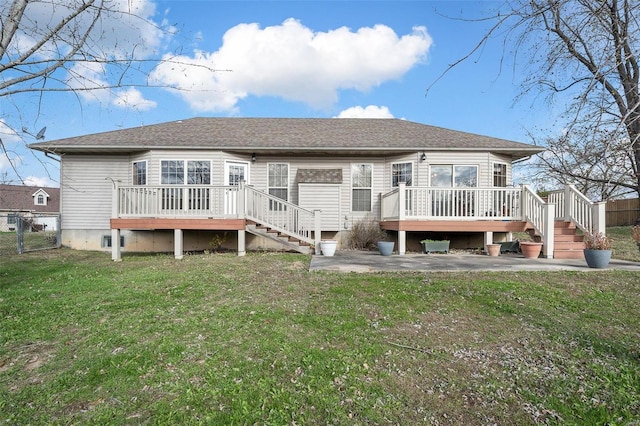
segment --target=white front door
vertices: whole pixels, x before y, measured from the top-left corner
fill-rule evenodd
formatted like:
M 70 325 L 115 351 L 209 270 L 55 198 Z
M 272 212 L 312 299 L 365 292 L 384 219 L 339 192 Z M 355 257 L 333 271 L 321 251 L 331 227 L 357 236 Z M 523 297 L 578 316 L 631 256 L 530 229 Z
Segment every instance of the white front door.
M 225 169 L 224 186 L 239 186 L 240 182 L 244 181 L 247 185 L 249 182 L 249 163 L 245 162 L 237 162 L 229 161 L 225 163 Z M 225 214 L 232 215 L 237 215 L 237 189 L 226 189 L 225 200 Z

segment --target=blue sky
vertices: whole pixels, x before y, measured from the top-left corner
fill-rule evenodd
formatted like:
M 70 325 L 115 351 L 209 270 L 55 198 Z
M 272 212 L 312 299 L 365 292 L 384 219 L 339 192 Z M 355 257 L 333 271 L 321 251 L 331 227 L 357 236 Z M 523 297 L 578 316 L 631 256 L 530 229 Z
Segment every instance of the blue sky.
M 125 8 L 135 3 L 145 22 L 172 26 L 176 31 L 170 36 L 159 36 L 146 28 L 132 31 L 128 40 L 162 53 L 179 51 L 179 65 L 169 64 L 155 68 L 149 80 L 160 86 L 180 86 L 180 92 L 157 88 L 124 89 L 115 95 L 45 93 L 42 99 L 27 94 L 2 100 L 0 124 L 17 129 L 25 127 L 33 134 L 46 125 L 49 140 L 200 116 L 241 117 L 394 117 L 432 125 L 528 143 L 527 131 L 537 126 L 544 127 L 549 119 L 545 110 L 535 109 L 526 101 L 513 104 L 519 89 L 518 75 L 509 56 L 501 66 L 502 46 L 500 39 L 492 40 L 486 47 L 440 79 L 427 93 L 427 89 L 450 64 L 464 56 L 478 43 L 490 23 L 475 23 L 468 20 L 489 14 L 501 3 L 490 1 L 258 1 L 183 1 L 119 0 Z M 58 165 L 39 153 L 29 152 L 19 140 L 34 141 L 28 134 L 12 135 L 5 130 L 1 137 L 10 147 L 22 178 L 37 185 L 58 185 Z M 83 73 L 95 82 L 109 77 L 87 67 Z M 0 171 L 12 179 L 13 171 L 5 161 L 0 163 Z M 210 68 L 227 70 L 212 73 Z

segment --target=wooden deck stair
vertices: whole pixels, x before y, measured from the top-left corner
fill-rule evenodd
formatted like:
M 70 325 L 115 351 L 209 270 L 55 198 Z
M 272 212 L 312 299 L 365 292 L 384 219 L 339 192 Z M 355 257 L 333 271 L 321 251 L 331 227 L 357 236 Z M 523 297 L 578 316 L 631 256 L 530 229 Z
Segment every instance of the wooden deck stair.
M 314 251 L 314 247 L 305 242 L 280 232 L 265 225 L 251 221 L 247 221 L 246 227 L 246 231 L 254 235 L 261 236 L 281 244 L 285 249 L 305 254 L 312 254 Z
M 579 235 L 575 232 L 577 231 L 575 224 L 571 222 L 559 221 L 555 221 L 554 234 L 554 259 L 584 259 L 584 255 L 583 251 L 585 247 L 583 235 Z
M 553 257 L 556 259 L 584 259 L 584 255 L 583 251 L 585 247 L 583 235 L 577 234 L 577 229 L 574 223 L 556 220 L 554 223 L 554 250 Z M 527 231 L 535 241 L 540 241 L 541 239 L 539 235 L 537 235 L 533 229 L 528 229 Z

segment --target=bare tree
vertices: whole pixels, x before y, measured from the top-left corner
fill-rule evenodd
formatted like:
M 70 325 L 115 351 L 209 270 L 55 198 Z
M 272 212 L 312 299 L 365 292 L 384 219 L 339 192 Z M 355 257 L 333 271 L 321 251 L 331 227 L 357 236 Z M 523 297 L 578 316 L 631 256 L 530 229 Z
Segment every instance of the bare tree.
M 7 137 L 24 139 L 30 127 L 18 122 L 26 118 L 22 116 L 21 107 L 26 101 L 37 102 L 39 113 L 45 94 L 53 92 L 71 92 L 81 105 L 87 97 L 120 105 L 147 102 L 147 107 L 154 102 L 144 100 L 137 88 L 153 86 L 147 77 L 159 63 L 172 61 L 172 56 L 165 51 L 176 31 L 173 26 L 153 22 L 154 3 L 143 0 L 9 0 L 0 3 L 0 100 L 3 106 L 0 112 L 0 124 L 4 129 L 5 143 L 0 145 L 0 151 L 17 175 L 18 163 L 6 147 Z M 10 123 L 6 122 L 7 111 L 12 108 L 18 119 Z
M 640 46 L 640 3 L 636 0 L 514 0 L 505 2 L 492 18 L 493 24 L 469 55 L 449 67 L 444 74 L 479 51 L 488 43 L 497 37 L 502 37 L 504 44 L 504 55 L 513 55 L 517 64 L 517 71 L 522 71 L 522 96 L 544 94 L 549 104 L 560 108 L 561 113 L 556 117 L 556 126 L 563 131 L 542 137 L 550 152 L 536 158 L 539 170 L 545 177 L 577 184 L 595 197 L 603 198 L 631 191 L 640 195 L 640 103 L 638 58 Z M 539 134 L 533 142 L 541 142 Z

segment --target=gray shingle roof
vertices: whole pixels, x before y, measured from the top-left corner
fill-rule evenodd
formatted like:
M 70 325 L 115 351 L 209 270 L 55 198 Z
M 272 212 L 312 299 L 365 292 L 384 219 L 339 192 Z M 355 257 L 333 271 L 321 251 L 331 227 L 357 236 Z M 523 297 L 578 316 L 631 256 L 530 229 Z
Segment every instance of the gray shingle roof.
M 130 152 L 153 149 L 211 149 L 231 151 L 270 153 L 282 152 L 299 153 L 387 153 L 429 150 L 449 150 L 496 151 L 520 157 L 534 154 L 544 149 L 536 146 L 490 137 L 436 127 L 398 119 L 318 119 L 296 118 L 193 118 L 183 120 L 31 144 L 31 148 L 58 154 L 76 152 Z
M 5 211 L 31 211 L 47 213 L 59 212 L 60 196 L 60 188 L 25 186 L 0 184 L 0 210 Z M 33 195 L 40 189 L 44 190 L 49 196 L 46 206 L 34 204 Z

